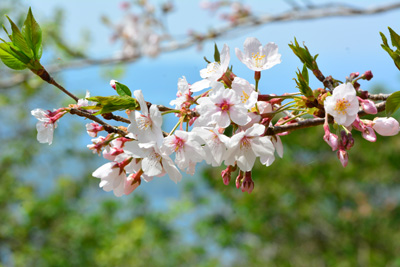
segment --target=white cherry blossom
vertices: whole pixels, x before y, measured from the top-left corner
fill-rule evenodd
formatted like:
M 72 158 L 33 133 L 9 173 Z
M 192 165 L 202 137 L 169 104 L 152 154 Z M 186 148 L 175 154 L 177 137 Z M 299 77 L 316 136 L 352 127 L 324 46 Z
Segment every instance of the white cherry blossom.
M 99 186 L 106 192 L 113 191 L 114 195 L 119 197 L 124 194 L 124 189 L 126 177 L 126 172 L 120 168 L 120 164 L 117 162 L 108 162 L 97 169 L 93 172 L 92 176 L 96 177 L 101 179 Z
M 63 109 L 60 109 L 52 111 L 46 110 L 48 111 L 38 108 L 33 110 L 32 109 L 31 113 L 38 121 L 36 125 L 37 131 L 37 140 L 41 143 L 47 143 L 50 145 L 52 144 L 53 138 L 54 129 L 57 128 L 57 121 L 67 112 Z
M 254 87 L 255 86 L 250 84 L 247 80 L 237 77 L 235 77 L 232 83 L 232 90 L 235 91 L 238 96 L 240 96 L 241 101 L 247 109 L 250 109 L 254 107 L 257 102 L 258 96 L 258 92 L 255 91 Z
M 227 156 L 225 161 L 225 165 L 235 165 L 235 162 L 242 171 L 251 171 L 257 157 L 260 157 L 262 165 L 263 164 L 271 163 L 274 158 L 274 147 L 271 141 L 268 136 L 263 136 L 265 130 L 265 126 L 257 123 L 245 131 L 242 131 L 232 136 L 227 146 L 228 147 Z
M 197 162 L 201 162 L 205 157 L 205 153 L 197 139 L 196 135 L 192 132 L 188 132 L 177 130 L 174 134 L 165 138 L 162 146 L 161 151 L 167 155 L 170 155 L 175 152 L 175 162 L 181 170 L 185 170 L 189 174 L 193 175 L 195 170 L 195 166 Z
M 197 110 L 200 114 L 200 116 L 197 120 L 199 125 L 203 125 L 205 120 L 207 125 L 211 125 L 215 124 L 221 128 L 225 128 L 229 126 L 232 121 L 238 125 L 245 125 L 251 120 L 247 113 L 247 109 L 242 102 L 240 98 L 236 93 L 236 92 L 230 89 L 225 89 L 221 83 L 216 83 L 212 93 L 210 93 L 209 97 L 203 97 L 197 100 L 198 103 Z
M 132 155 L 135 157 L 137 157 L 139 153 L 142 159 L 140 162 L 143 173 L 151 179 L 150 177 L 159 176 L 163 176 L 168 173 L 169 178 L 176 183 L 182 179 L 182 176 L 170 157 L 166 154 L 161 152 L 156 142 L 140 143 L 134 141 L 129 143 L 124 147 L 125 152 Z M 147 177 L 146 181 L 150 180 Z
M 353 123 L 356 118 L 359 108 L 359 102 L 356 96 L 356 91 L 351 83 L 347 83 L 337 86 L 333 91 L 333 95 L 326 97 L 324 102 L 325 110 L 328 114 L 332 115 L 337 123 L 344 126 L 348 127 Z
M 200 144 L 205 145 L 204 148 L 206 155 L 205 159 L 207 163 L 215 167 L 220 166 L 225 158 L 226 153 L 227 149 L 226 145 L 229 141 L 229 137 L 219 132 L 218 128 L 204 127 L 196 127 L 191 131 L 197 134 L 197 136 L 201 139 Z
M 203 69 L 200 71 L 200 75 L 203 80 L 197 82 L 192 85 L 191 88 L 192 92 L 196 92 L 206 88 L 210 87 L 212 83 L 213 82 L 217 81 L 224 75 L 228 68 L 230 60 L 230 52 L 229 48 L 225 43 L 224 46 L 220 54 L 220 62 L 214 62 L 207 64 L 207 68 Z
M 161 128 L 162 122 L 162 117 L 160 112 L 156 105 L 151 105 L 150 110 L 149 110 L 142 94 L 141 90 L 134 91 L 134 95 L 140 105 L 141 112 L 135 111 L 130 113 L 128 116 L 131 122 L 131 123 L 128 127 L 128 131 L 134 134 L 138 140 L 142 142 L 146 142 L 155 140 L 160 146 L 162 142 L 163 137 Z
M 281 63 L 281 54 L 278 53 L 278 47 L 275 43 L 271 42 L 263 46 L 258 39 L 253 37 L 250 37 L 245 40 L 244 45 L 244 53 L 238 48 L 235 49 L 236 55 L 240 61 L 246 65 L 250 69 L 254 71 L 260 71 L 271 68 L 277 64 Z

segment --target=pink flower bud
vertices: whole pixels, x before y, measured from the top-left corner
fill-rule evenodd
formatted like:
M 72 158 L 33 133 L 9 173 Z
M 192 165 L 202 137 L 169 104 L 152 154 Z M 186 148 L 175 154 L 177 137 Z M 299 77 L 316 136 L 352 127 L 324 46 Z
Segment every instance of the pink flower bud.
M 242 192 L 248 192 L 249 194 L 253 191 L 254 187 L 254 182 L 251 177 L 251 171 L 245 173 L 245 176 L 241 185 L 241 188 Z
M 363 109 L 367 114 L 377 114 L 377 109 L 374 102 L 370 100 L 366 99 L 361 99 L 363 98 L 358 97 L 359 102 L 360 102 Z
M 337 135 L 331 133 L 329 129 L 329 125 L 327 124 L 324 125 L 325 134 L 323 138 L 326 143 L 332 148 L 332 151 L 334 151 L 338 149 L 338 139 Z
M 362 133 L 363 138 L 367 140 L 367 141 L 374 142 L 376 141 L 376 136 L 375 132 L 372 127 L 366 126 L 365 130 Z
M 359 76 L 359 72 L 354 72 L 356 73 L 351 73 L 350 76 L 351 81 L 352 80 L 358 77 Z
M 130 174 L 126 179 L 124 187 L 124 194 L 127 195 L 131 194 L 141 183 L 141 176 L 143 173 L 143 171 L 141 169 L 139 172 Z
M 223 183 L 226 185 L 228 185 L 231 179 L 231 172 L 229 168 L 229 165 L 226 169 L 221 172 L 222 180 L 223 178 Z
M 243 176 L 243 172 L 241 171 L 239 171 L 239 174 L 236 179 L 236 187 L 239 189 L 241 186 L 242 181 L 244 177 Z
M 374 122 L 373 129 L 379 134 L 383 136 L 391 136 L 395 135 L 399 133 L 399 122 L 395 119 L 391 117 L 387 118 L 375 118 L 373 122 Z
M 116 82 L 118 81 L 114 80 L 110 80 L 110 85 L 115 91 L 116 89 Z
M 337 152 L 337 156 L 341 163 L 343 167 L 346 167 L 348 163 L 348 153 L 342 148 L 340 148 Z
M 373 77 L 373 75 L 371 71 L 369 70 L 370 71 L 366 71 L 363 75 L 364 79 L 368 80 L 368 81 L 372 79 Z

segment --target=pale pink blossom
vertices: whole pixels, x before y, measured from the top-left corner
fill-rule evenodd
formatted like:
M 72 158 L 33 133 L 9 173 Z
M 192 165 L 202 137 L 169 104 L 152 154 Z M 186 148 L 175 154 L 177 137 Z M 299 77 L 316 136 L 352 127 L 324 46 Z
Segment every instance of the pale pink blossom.
M 38 121 L 36 125 L 37 131 L 37 140 L 41 143 L 47 143 L 50 145 L 52 144 L 53 138 L 54 129 L 57 127 L 57 122 L 62 116 L 66 114 L 67 111 L 63 108 L 52 111 L 48 110 L 46 111 L 42 109 L 38 108 L 33 110 L 32 109 L 31 113 Z
M 351 83 L 345 83 L 347 84 L 342 84 L 338 86 L 333 90 L 333 95 L 326 97 L 324 102 L 325 110 L 328 114 L 332 115 L 337 123 L 344 126 L 349 126 L 353 123 L 356 118 L 359 108 L 359 104 L 358 100 L 356 96 L 356 91 Z
M 94 138 L 95 137 L 97 137 L 98 132 L 105 130 L 103 126 L 98 124 L 99 123 L 88 123 L 87 125 L 86 123 L 86 128 L 88 135 Z
M 170 101 L 170 105 L 173 106 L 175 106 L 176 109 L 181 109 L 183 104 L 186 103 L 190 103 L 194 99 L 191 97 L 192 93 L 190 89 L 190 86 L 185 77 L 184 75 L 183 77 L 178 79 L 178 91 L 176 95 L 178 97 L 174 100 Z
M 202 122 L 207 121 L 206 125 L 215 125 L 221 128 L 227 128 L 231 123 L 231 121 L 238 125 L 245 125 L 251 120 L 247 113 L 247 109 L 246 109 L 241 101 L 239 96 L 233 90 L 229 89 L 225 89 L 221 83 L 218 83 L 211 94 L 207 97 L 203 97 L 197 100 L 198 103 L 197 110 L 200 114 L 200 116 L 197 120 L 200 126 Z
M 246 65 L 250 69 L 254 71 L 260 71 L 265 70 L 271 68 L 277 64 L 281 64 L 281 56 L 278 52 L 278 47 L 275 43 L 271 42 L 263 46 L 258 39 L 253 37 L 250 37 L 245 40 L 244 45 L 244 53 L 238 48 L 235 49 L 236 55 L 240 61 Z
M 204 148 L 206 155 L 205 159 L 207 163 L 215 167 L 220 166 L 225 157 L 226 152 L 227 148 L 226 145 L 229 141 L 229 137 L 223 134 L 221 134 L 217 128 L 205 127 L 196 127 L 191 131 L 197 134 L 197 135 L 201 141 L 199 143 L 204 146 Z
M 235 77 L 232 83 L 232 90 L 236 92 L 244 106 L 248 109 L 252 109 L 257 101 L 258 97 L 258 92 L 255 91 L 254 87 L 255 86 L 250 84 L 247 80 L 237 77 Z
M 92 175 L 93 176 L 101 179 L 99 186 L 106 192 L 113 191 L 114 195 L 119 197 L 124 194 L 124 190 L 126 178 L 126 172 L 124 168 L 129 162 L 129 158 L 121 162 L 109 162 L 103 165 L 94 171 Z
M 191 86 L 191 90 L 192 92 L 196 92 L 209 87 L 213 84 L 212 83 L 217 81 L 224 75 L 227 70 L 229 66 L 230 59 L 229 48 L 225 43 L 224 46 L 220 54 L 220 62 L 213 62 L 208 64 L 206 69 L 202 69 L 200 72 L 200 76 L 204 79 L 195 83 Z
M 136 111 L 130 112 L 128 116 L 131 122 L 131 123 L 128 127 L 128 131 L 134 134 L 137 139 L 142 142 L 156 141 L 159 146 L 162 142 L 163 137 L 161 128 L 162 124 L 162 117 L 160 112 L 156 105 L 151 105 L 150 110 L 149 110 L 142 94 L 141 90 L 134 91 L 134 95 L 140 105 L 141 112 Z
M 201 146 L 197 140 L 195 133 L 177 130 L 174 134 L 169 136 L 164 139 L 163 145 L 161 151 L 167 155 L 170 155 L 175 152 L 175 162 L 181 170 L 185 170 L 189 174 L 193 175 L 195 170 L 195 166 L 197 162 L 201 162 L 205 157 L 205 153 Z
M 146 143 L 138 143 L 134 141 L 129 143 L 125 147 L 125 152 L 132 155 L 136 158 L 139 154 L 142 159 L 140 162 L 141 164 L 141 169 L 143 170 L 143 174 L 149 177 L 159 176 L 163 176 L 168 173 L 169 178 L 176 183 L 182 179 L 182 176 L 170 157 L 166 154 L 162 153 L 155 141 Z
M 243 171 L 249 171 L 253 168 L 256 158 L 259 157 L 262 164 L 270 164 L 272 159 L 274 158 L 274 147 L 271 141 L 268 136 L 263 136 L 265 130 L 265 126 L 257 123 L 245 131 L 239 132 L 232 136 L 227 146 L 228 148 L 225 164 L 228 166 L 237 164 L 239 168 Z

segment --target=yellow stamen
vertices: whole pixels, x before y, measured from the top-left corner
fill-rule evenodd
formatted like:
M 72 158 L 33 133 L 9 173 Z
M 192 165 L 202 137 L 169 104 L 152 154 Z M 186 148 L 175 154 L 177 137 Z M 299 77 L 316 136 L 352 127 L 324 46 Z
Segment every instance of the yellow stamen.
M 338 112 L 338 113 L 343 115 L 347 113 L 346 109 L 349 107 L 350 107 L 350 103 L 344 98 L 337 100 L 336 104 L 334 108 L 334 110 Z
M 260 55 L 260 53 L 258 52 L 256 53 L 252 53 L 252 55 L 253 61 L 256 67 L 262 67 L 264 65 L 264 61 L 265 55 Z

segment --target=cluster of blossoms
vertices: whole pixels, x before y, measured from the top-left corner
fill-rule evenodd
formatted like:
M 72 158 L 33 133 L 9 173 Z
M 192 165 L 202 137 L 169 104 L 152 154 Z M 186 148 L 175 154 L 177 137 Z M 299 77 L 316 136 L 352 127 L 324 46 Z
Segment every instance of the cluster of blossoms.
M 163 28 L 162 18 L 158 17 L 158 9 L 148 1 L 142 0 L 131 4 L 128 2 L 122 2 L 121 7 L 126 13 L 122 21 L 116 25 L 112 25 L 111 21 L 104 17 L 105 22 L 114 28 L 114 33 L 112 37 L 112 41 L 122 41 L 122 49 L 118 57 L 139 57 L 143 55 L 151 57 L 156 57 L 160 52 L 160 45 L 166 34 Z M 160 8 L 160 12 L 164 15 L 170 12 L 173 8 L 172 2 L 165 2 Z M 134 7 L 138 8 L 140 12 L 135 12 L 131 9 Z
M 234 184 L 244 192 L 251 193 L 254 187 L 252 176 L 252 169 L 257 159 L 262 165 L 269 166 L 275 161 L 275 155 L 283 157 L 283 148 L 280 136 L 289 134 L 290 131 L 268 132 L 273 126 L 283 126 L 301 122 L 304 115 L 325 118 L 323 138 L 337 154 L 342 165 L 346 167 L 348 160 L 348 152 L 355 143 L 351 133 L 352 129 L 361 131 L 364 138 L 373 143 L 376 139 L 375 131 L 385 136 L 398 134 L 400 125 L 394 118 L 376 118 L 372 120 L 361 120 L 358 115 L 361 110 L 369 114 L 377 114 L 378 111 L 374 102 L 368 99 L 368 92 L 360 90 L 359 79 L 372 79 L 372 73 L 368 71 L 361 76 L 357 73 L 352 73 L 345 83 L 337 83 L 333 90 L 319 88 L 307 97 L 300 93 L 286 94 L 281 96 L 260 94 L 258 86 L 262 71 L 270 68 L 281 62 L 278 46 L 272 42 L 263 46 L 256 38 L 246 38 L 243 52 L 236 47 L 235 53 L 239 60 L 255 73 L 255 85 L 233 73 L 230 67 L 230 49 L 226 44 L 213 62 L 209 62 L 206 68 L 200 71 L 201 80 L 190 85 L 184 76 L 178 80 L 177 98 L 169 103 L 175 107 L 162 112 L 158 106 L 145 101 L 142 93 L 139 89 L 133 93 L 139 107 L 134 110 L 126 110 L 130 123 L 127 128 L 121 127 L 126 133 L 125 137 L 112 132 L 105 136 L 96 136 L 105 128 L 97 123 L 91 123 L 86 126 L 88 134 L 94 138 L 88 148 L 110 161 L 93 172 L 93 176 L 100 179 L 100 186 L 106 191 L 113 191 L 116 196 L 128 195 L 141 184 L 142 179 L 147 182 L 156 177 L 167 175 L 176 183 L 182 179 L 181 171 L 193 175 L 197 164 L 203 161 L 212 166 L 226 166 L 221 175 L 224 183 L 229 184 L 234 173 L 238 173 Z M 36 109 L 31 113 L 38 118 L 38 141 L 50 144 L 57 120 L 69 110 L 65 108 L 50 112 L 46 112 Z M 179 119 L 169 134 L 162 130 L 162 116 L 173 112 Z M 88 110 L 97 104 L 80 99 L 77 104 L 69 107 Z M 338 133 L 331 133 L 329 124 L 333 119 Z M 113 80 L 110 85 L 115 89 L 117 84 Z M 282 112 L 283 117 L 273 121 Z M 286 98 L 295 100 L 285 103 Z

